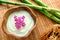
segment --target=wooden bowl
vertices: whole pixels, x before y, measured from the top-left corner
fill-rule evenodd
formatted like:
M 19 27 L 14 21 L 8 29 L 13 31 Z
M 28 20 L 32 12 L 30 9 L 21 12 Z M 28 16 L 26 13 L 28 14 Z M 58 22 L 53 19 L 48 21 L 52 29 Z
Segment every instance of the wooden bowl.
M 25 37 L 27 37 L 36 26 L 37 22 L 37 18 L 33 11 L 28 7 L 14 7 L 16 8 L 12 8 L 6 11 L 3 17 L 3 19 L 2 30 L 8 35 L 13 36 L 17 38 L 23 38 L 20 36 L 19 36 L 12 34 L 7 30 L 7 25 L 6 27 L 7 21 L 7 20 L 10 14 L 15 11 L 26 10 L 29 12 L 30 12 L 30 14 L 32 17 L 34 21 L 34 25 L 32 29 L 31 27 L 31 30 L 26 34 L 28 35 L 22 36 Z

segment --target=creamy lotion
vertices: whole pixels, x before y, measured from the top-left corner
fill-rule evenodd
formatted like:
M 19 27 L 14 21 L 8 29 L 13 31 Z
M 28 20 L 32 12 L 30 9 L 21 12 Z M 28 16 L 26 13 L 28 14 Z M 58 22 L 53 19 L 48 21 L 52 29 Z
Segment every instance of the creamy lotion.
M 6 26 L 7 24 L 7 28 L 10 33 L 13 34 L 17 36 L 21 36 L 22 37 L 26 35 L 28 35 L 26 34 L 30 31 L 28 30 L 32 30 L 31 29 L 34 25 L 34 21 L 29 12 L 25 10 L 20 10 L 22 11 L 16 11 L 11 13 L 8 18 L 7 22 Z M 21 16 L 25 16 L 25 17 L 24 21 L 26 25 L 24 26 L 26 27 L 24 27 L 19 30 L 16 29 L 15 25 L 14 16 L 19 16 L 17 17 Z

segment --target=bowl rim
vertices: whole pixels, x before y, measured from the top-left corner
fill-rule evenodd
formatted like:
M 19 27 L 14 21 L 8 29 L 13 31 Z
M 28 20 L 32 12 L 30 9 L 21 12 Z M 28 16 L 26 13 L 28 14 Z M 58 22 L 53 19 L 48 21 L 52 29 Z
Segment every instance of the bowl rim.
M 26 6 L 22 7 L 24 6 L 20 7 L 16 7 L 8 9 L 5 13 L 3 17 L 2 29 L 3 30 L 5 34 L 16 37 L 17 38 L 23 38 L 27 37 L 36 26 L 38 20 L 37 17 L 32 10 L 32 9 Z M 21 10 L 18 8 L 24 8 L 28 10 L 26 11 L 30 11 L 30 16 L 32 13 L 35 17 L 35 24 L 34 25 L 29 31 L 26 35 L 21 37 L 22 36 L 17 36 L 9 32 L 8 31 L 6 27 L 4 27 L 5 18 L 4 20 L 6 13 L 10 12 L 8 11 L 14 12 L 10 10 L 18 9 Z

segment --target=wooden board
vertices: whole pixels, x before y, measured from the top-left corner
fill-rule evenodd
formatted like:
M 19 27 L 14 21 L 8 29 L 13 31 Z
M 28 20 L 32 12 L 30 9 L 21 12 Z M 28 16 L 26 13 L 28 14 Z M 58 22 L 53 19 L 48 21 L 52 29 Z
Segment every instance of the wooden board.
M 9 36 L 7 35 L 3 32 L 1 27 L 2 27 L 3 16 L 7 9 L 8 9 L 10 8 L 8 6 L 4 5 L 0 5 L 0 40 L 44 40 L 40 38 L 42 37 L 41 36 L 48 33 L 50 31 L 51 31 L 52 27 L 52 25 L 56 24 L 56 23 L 41 13 L 37 11 L 32 9 L 35 13 L 36 14 L 38 19 L 38 23 L 37 23 L 36 27 L 27 38 L 23 38 L 17 39 L 15 37 Z M 60 4 L 60 0 L 40 0 L 50 7 L 56 8 L 60 9 L 60 5 L 58 4 Z M 35 4 L 37 3 L 35 3 L 31 0 L 30 1 Z M 17 0 L 13 0 L 14 1 L 19 1 Z M 14 6 L 10 7 L 11 8 L 16 6 Z M 9 1 L 13 1 L 11 0 L 9 0 Z M 49 31 L 47 31 L 48 29 Z

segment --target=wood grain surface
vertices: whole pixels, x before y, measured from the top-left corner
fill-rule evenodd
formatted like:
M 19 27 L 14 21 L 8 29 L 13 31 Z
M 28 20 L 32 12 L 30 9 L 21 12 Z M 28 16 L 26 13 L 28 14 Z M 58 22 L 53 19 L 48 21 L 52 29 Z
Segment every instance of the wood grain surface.
M 45 36 L 52 30 L 53 26 L 51 26 L 58 23 L 56 23 L 41 13 L 37 11 L 32 9 L 35 14 L 36 14 L 38 19 L 38 23 L 37 23 L 36 27 L 27 38 L 22 38 L 18 39 L 12 36 L 9 36 L 4 33 L 2 29 L 2 25 L 3 19 L 4 14 L 6 11 L 7 10 L 10 8 L 14 7 L 16 6 L 11 6 L 11 4 L 9 8 L 7 5 L 0 5 L 0 40 L 44 40 Z M 58 4 L 60 4 L 60 0 L 40 0 L 43 2 L 48 6 L 54 8 L 60 9 L 60 5 Z M 19 0 L 7 0 L 10 1 L 15 1 L 19 2 Z M 37 4 L 31 0 L 30 1 L 35 4 Z

